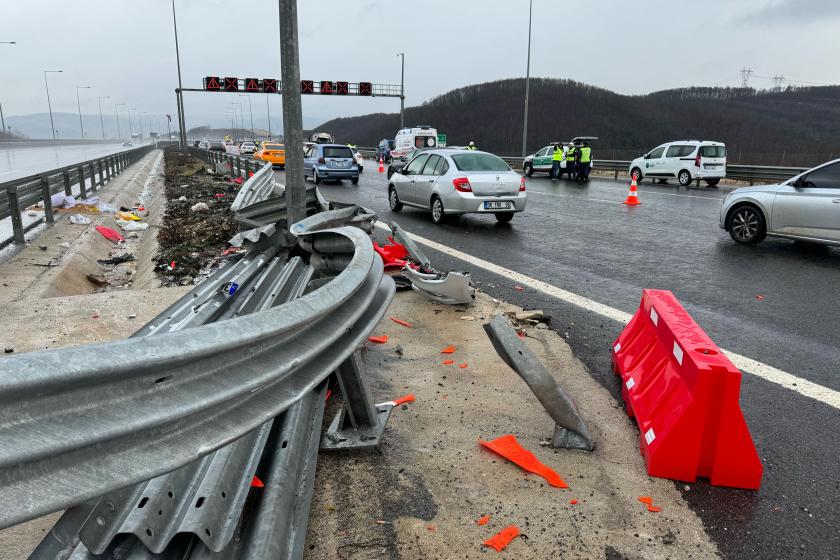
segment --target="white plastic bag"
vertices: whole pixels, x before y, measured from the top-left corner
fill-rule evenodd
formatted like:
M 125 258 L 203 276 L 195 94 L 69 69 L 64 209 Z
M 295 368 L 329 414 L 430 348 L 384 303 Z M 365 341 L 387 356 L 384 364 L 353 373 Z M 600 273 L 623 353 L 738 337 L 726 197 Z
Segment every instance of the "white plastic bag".
M 69 219 L 70 223 L 80 225 L 84 225 L 92 223 L 90 219 L 81 214 L 70 215 Z

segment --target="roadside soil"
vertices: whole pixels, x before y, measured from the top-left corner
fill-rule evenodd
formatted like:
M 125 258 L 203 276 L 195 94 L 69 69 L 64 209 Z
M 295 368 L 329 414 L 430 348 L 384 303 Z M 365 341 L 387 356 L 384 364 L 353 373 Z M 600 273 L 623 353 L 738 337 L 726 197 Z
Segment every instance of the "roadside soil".
M 231 178 L 213 173 L 204 162 L 186 153 L 170 148 L 165 151 L 165 184 L 166 210 L 158 235 L 158 249 L 155 268 L 163 285 L 189 285 L 198 283 L 227 260 L 220 255 L 227 247 L 227 241 L 240 230 L 230 209 L 239 187 Z
M 542 326 L 525 327 L 527 344 L 576 400 L 597 444 L 593 453 L 555 449 L 543 445 L 552 435 L 553 423 L 526 385 L 497 355 L 481 326 L 497 313 L 519 309 L 478 293 L 475 307 L 464 310 L 435 304 L 412 291 L 398 293 L 387 315 L 372 334 L 390 336 L 386 344 L 367 343 L 363 355 L 374 402 L 385 402 L 412 392 L 417 400 L 393 410 L 379 453 L 320 454 L 304 558 L 311 560 L 438 560 L 486 558 L 535 559 L 702 559 L 719 557 L 697 516 L 689 509 L 671 480 L 649 478 L 638 449 L 639 431 L 623 409 L 572 354 L 569 346 L 557 333 Z M 562 477 L 571 488 L 559 489 L 478 445 L 479 439 L 487 441 L 510 433 L 520 444 Z M 501 554 L 481 543 L 512 523 L 522 532 Z M 637 498 L 650 495 L 661 512 L 650 512 Z M 410 329 L 388 319 L 392 316 L 411 323 Z M 457 348 L 453 355 L 440 354 L 449 344 Z M 480 527 L 475 521 L 489 514 L 489 523 Z M 332 419 L 329 409 L 325 424 Z

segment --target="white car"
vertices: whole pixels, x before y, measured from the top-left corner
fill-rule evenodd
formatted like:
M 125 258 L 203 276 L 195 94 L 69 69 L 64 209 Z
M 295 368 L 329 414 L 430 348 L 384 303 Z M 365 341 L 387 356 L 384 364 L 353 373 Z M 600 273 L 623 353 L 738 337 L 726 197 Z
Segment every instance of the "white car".
M 239 149 L 239 155 L 252 155 L 256 152 L 257 148 L 255 142 L 245 141 L 240 144 Z
M 712 141 L 685 140 L 669 142 L 659 146 L 643 156 L 632 161 L 629 168 L 630 175 L 638 181 L 647 178 L 658 179 L 660 183 L 666 183 L 669 178 L 676 178 L 681 186 L 689 186 L 693 180 L 704 180 L 711 187 L 715 187 L 726 174 L 726 159 L 727 153 L 725 144 Z
M 437 133 L 436 129 L 426 125 L 419 125 L 412 128 L 405 128 L 398 131 L 395 137 L 395 145 L 391 152 L 391 157 L 401 157 L 413 149 L 418 148 L 433 148 L 437 146 Z
M 402 168 L 390 177 L 388 191 L 389 204 L 392 211 L 399 212 L 405 205 L 430 210 L 434 223 L 441 224 L 447 217 L 468 213 L 492 214 L 501 223 L 510 222 L 514 213 L 523 212 L 527 200 L 525 178 L 515 172 L 499 157 L 486 152 L 448 149 L 432 149 L 419 152 Z

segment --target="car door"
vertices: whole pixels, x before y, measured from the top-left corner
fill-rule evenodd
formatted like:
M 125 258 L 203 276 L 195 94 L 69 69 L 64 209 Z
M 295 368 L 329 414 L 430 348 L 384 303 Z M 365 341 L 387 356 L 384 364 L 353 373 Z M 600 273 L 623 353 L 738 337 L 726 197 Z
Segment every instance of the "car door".
M 404 169 L 402 180 L 396 185 L 399 198 L 403 201 L 412 204 L 419 204 L 416 183 L 420 178 L 424 167 L 429 157 L 428 153 L 421 153 L 409 162 Z
M 647 154 L 644 159 L 644 163 L 643 176 L 649 176 L 658 177 L 667 172 L 665 171 L 664 158 L 663 158 L 667 146 L 660 146 Z
M 682 169 L 686 167 L 685 163 L 681 159 L 685 153 L 690 153 L 689 150 L 693 152 L 693 147 L 684 145 L 670 145 L 667 149 L 663 158 L 661 170 L 659 170 L 664 176 L 671 177 L 676 177 L 678 172 Z
M 429 204 L 431 199 L 432 192 L 436 178 L 435 170 L 440 161 L 441 157 L 436 154 L 431 154 L 428 158 L 420 173 L 415 180 L 416 204 Z
M 533 168 L 536 170 L 545 171 L 551 169 L 553 152 L 551 152 L 549 147 L 545 147 L 535 154 L 533 164 Z
M 312 175 L 312 172 L 315 152 L 317 151 L 315 145 L 309 146 L 304 149 L 304 177 Z
M 774 233 L 832 241 L 840 241 L 840 161 L 816 169 L 805 175 L 795 182 L 783 185 L 775 195 L 768 229 Z

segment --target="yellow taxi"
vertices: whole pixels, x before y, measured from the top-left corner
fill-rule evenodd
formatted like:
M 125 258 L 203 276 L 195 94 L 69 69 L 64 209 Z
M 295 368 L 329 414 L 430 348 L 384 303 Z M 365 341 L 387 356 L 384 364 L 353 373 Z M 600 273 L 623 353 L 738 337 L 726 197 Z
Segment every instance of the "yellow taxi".
M 259 150 L 253 155 L 254 159 L 264 161 L 283 168 L 285 167 L 285 149 L 283 144 L 269 143 L 263 143 Z

